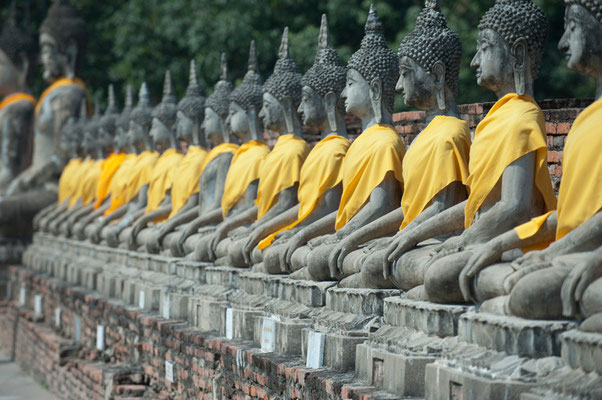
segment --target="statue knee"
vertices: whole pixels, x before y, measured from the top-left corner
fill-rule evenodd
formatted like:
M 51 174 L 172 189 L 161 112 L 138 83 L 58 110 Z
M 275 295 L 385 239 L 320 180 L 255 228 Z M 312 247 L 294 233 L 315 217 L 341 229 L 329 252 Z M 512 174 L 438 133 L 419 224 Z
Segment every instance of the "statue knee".
M 453 262 L 453 256 L 449 256 L 441 259 L 432 264 L 427 270 L 424 276 L 424 291 L 430 301 L 441 303 L 464 302 L 459 286 L 459 277 L 462 267 Z
M 227 256 L 228 262 L 230 266 L 238 267 L 242 267 L 247 266 L 246 262 L 243 255 L 243 247 L 240 241 L 232 241 L 227 248 Z
M 276 246 L 272 245 L 266 249 L 263 255 L 263 263 L 265 272 L 271 274 L 278 274 L 282 273 L 280 265 L 280 253 L 285 249 L 281 246 Z
M 292 271 L 296 271 L 306 267 L 307 257 L 310 249 L 306 246 L 302 246 L 294 251 L 291 257 L 291 266 Z
M 602 313 L 602 278 L 598 278 L 588 286 L 584 292 L 581 300 L 580 305 L 581 312 L 584 317 L 589 317 L 595 314 Z
M 374 253 L 367 258 L 362 265 L 360 274 L 364 287 L 371 288 L 395 288 L 395 286 L 391 280 L 385 280 L 383 273 L 383 265 L 384 251 L 381 251 Z
M 262 262 L 263 262 L 263 251 L 255 247 L 251 253 L 251 259 L 253 263 L 254 264 L 258 264 Z
M 328 257 L 334 245 L 323 245 L 311 251 L 307 259 L 307 263 L 308 271 L 313 280 L 320 281 L 330 280 L 334 280 L 336 278 L 331 277 L 329 269 L 328 261 Z

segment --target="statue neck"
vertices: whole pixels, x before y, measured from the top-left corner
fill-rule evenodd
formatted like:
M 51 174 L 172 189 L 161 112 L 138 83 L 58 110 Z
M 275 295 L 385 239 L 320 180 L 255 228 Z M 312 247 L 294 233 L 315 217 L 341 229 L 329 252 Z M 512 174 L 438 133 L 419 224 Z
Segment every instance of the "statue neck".
M 321 137 L 322 139 L 332 135 L 336 135 L 348 138 L 344 114 L 340 110 L 336 109 L 332 111 L 327 109 L 327 114 L 329 114 L 325 122 L 321 128 Z M 331 119 L 334 119 L 335 126 L 332 126 Z
M 387 111 L 383 109 L 382 113 L 382 117 L 380 122 L 378 122 L 372 109 L 370 115 L 361 118 L 362 128 L 362 132 L 369 128 L 373 126 L 378 124 L 382 124 L 393 125 L 392 115 Z
M 296 111 L 292 111 L 292 112 L 285 116 L 284 127 L 284 131 L 280 134 L 291 134 L 302 138 L 302 126 Z
M 516 93 L 518 92 L 516 83 L 514 79 L 507 82 L 503 85 L 495 92 L 498 99 L 500 99 L 506 95 L 510 93 Z M 533 85 L 533 81 L 531 78 L 530 74 L 525 74 L 525 94 L 530 95 L 528 96 L 534 97 Z
M 437 105 L 430 109 L 425 111 L 426 115 L 426 125 L 428 125 L 435 117 L 440 116 L 447 116 L 454 117 L 460 119 L 460 116 L 455 97 L 450 90 L 446 88 L 445 91 L 445 102 L 446 104 L 445 109 L 440 109 Z

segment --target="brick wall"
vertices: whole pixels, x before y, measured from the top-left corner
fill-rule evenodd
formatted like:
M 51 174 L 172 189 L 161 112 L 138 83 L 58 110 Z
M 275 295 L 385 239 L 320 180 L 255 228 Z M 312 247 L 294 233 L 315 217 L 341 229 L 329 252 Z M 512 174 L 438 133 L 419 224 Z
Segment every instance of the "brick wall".
M 209 400 L 223 398 L 243 400 L 254 399 L 392 399 L 397 397 L 381 392 L 354 379 L 354 373 L 344 373 L 326 368 L 307 370 L 304 360 L 267 353 L 263 353 L 250 342 L 239 340 L 228 340 L 215 334 L 192 328 L 183 321 L 166 320 L 156 314 L 149 314 L 69 285 L 58 280 L 36 275 L 21 268 L 11 267 L 10 273 L 13 281 L 27 285 L 27 305 L 19 308 L 14 299 L 18 299 L 18 288 L 13 288 L 13 301 L 0 306 L 0 346 L 14 351 L 16 361 L 37 380 L 64 399 L 126 399 L 136 397 L 159 399 L 198 399 Z M 43 316 L 34 316 L 31 307 L 34 294 L 44 294 Z M 105 351 L 96 350 L 96 327 L 99 323 L 105 326 Z M 81 317 L 81 343 L 75 343 L 73 337 L 75 316 Z M 165 375 L 165 361 L 173 363 L 174 383 L 167 381 Z M 56 307 L 61 307 L 61 328 L 54 327 Z

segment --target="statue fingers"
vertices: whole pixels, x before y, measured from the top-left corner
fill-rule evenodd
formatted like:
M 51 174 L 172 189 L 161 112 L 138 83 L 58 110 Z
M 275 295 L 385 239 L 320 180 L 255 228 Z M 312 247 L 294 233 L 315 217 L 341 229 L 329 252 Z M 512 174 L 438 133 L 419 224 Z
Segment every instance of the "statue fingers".
M 583 294 L 590 284 L 602 276 L 602 265 L 598 264 L 600 262 L 594 261 L 596 264 L 588 264 L 584 271 L 578 284 L 575 291 L 575 300 L 579 302 L 583 298 Z
M 521 268 L 512 273 L 505 279 L 504 284 L 504 289 L 506 294 L 510 294 L 513 288 L 520 279 L 533 272 L 546 268 L 550 266 L 550 263 L 543 263 L 531 264 L 527 265 L 523 264 Z
M 577 306 L 575 296 L 575 290 L 579 282 L 582 275 L 583 269 L 583 265 L 577 265 L 571 272 L 564 281 L 561 290 L 561 299 L 563 308 L 562 312 L 564 316 L 571 316 L 575 315 L 577 310 Z
M 471 278 L 468 274 L 469 272 L 469 268 L 465 267 L 462 271 L 459 277 L 459 284 L 462 295 L 465 301 L 469 302 L 470 301 L 472 296 L 471 297 L 470 284 Z

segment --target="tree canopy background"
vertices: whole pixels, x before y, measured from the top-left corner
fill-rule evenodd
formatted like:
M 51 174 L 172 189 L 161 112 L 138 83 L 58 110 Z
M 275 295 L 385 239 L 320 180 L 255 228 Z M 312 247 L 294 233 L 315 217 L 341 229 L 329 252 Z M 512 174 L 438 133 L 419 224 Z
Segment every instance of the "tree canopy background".
M 385 35 L 391 48 L 397 50 L 402 37 L 414 28 L 416 18 L 423 5 L 423 0 L 141 0 L 70 0 L 88 23 L 88 43 L 82 76 L 92 94 L 104 96 L 108 83 L 114 83 L 118 93 L 123 94 L 126 82 L 133 84 L 136 91 L 142 81 L 146 81 L 155 100 L 160 99 L 163 78 L 166 69 L 170 69 L 177 94 L 183 95 L 187 84 L 190 59 L 195 58 L 199 80 L 209 94 L 219 75 L 220 52 L 227 53 L 231 79 L 238 84 L 246 71 L 250 39 L 256 40 L 260 72 L 265 79 L 271 72 L 275 62 L 283 28 L 289 26 L 290 53 L 304 73 L 311 65 L 316 51 L 321 14 L 327 13 L 333 44 L 345 62 L 360 45 L 370 3 L 374 3 L 385 28 Z M 534 0 L 545 12 L 550 20 L 551 28 L 535 91 L 536 98 L 594 97 L 594 82 L 570 70 L 556 45 L 563 33 L 564 2 L 557 0 Z M 494 0 L 442 0 L 442 9 L 450 27 L 460 35 L 464 47 L 459 86 L 459 103 L 495 101 L 494 93 L 477 86 L 474 71 L 468 66 L 475 53 L 478 22 L 485 11 L 494 4 Z M 35 33 L 50 6 L 50 0 L 18 0 L 17 4 L 19 15 L 30 9 L 29 28 Z M 38 69 L 33 91 L 39 95 L 45 86 Z M 4 20 L 8 13 L 8 0 L 3 0 L 0 14 Z M 396 111 L 405 109 L 399 95 L 396 104 Z

